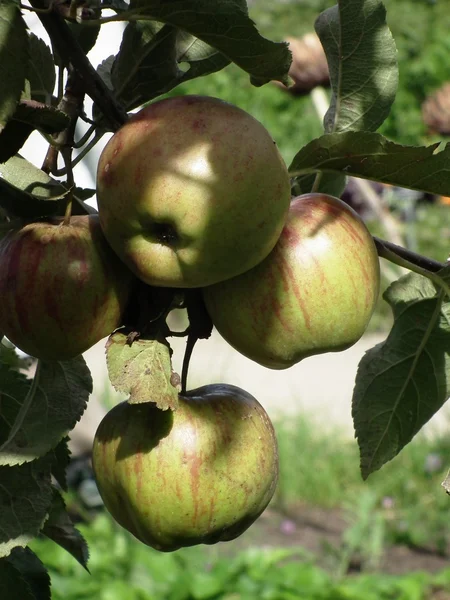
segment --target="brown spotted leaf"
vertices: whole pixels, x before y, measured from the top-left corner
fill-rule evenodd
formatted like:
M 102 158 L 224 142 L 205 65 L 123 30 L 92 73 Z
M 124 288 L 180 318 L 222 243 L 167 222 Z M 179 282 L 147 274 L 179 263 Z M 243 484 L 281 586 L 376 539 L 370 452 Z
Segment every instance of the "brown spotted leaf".
M 139 339 L 129 343 L 127 335 L 121 332 L 115 332 L 109 339 L 106 350 L 109 376 L 112 384 L 117 391 L 129 394 L 129 403 L 138 403 L 153 402 L 162 410 L 176 410 L 178 403 L 178 395 L 180 388 L 180 378 L 172 369 L 170 347 L 167 342 L 154 339 Z

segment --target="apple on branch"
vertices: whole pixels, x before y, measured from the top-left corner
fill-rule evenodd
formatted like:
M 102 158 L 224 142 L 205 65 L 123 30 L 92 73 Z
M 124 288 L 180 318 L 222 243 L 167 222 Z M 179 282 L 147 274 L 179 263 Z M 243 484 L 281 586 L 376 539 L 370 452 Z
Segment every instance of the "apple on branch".
M 275 143 L 265 128 L 248 113 L 219 99 L 203 96 L 181 96 L 154 102 L 132 117 L 110 140 L 102 152 L 97 169 L 97 196 L 100 219 L 105 236 L 116 253 L 141 280 L 150 285 L 169 287 L 202 287 L 243 273 L 263 260 L 275 246 L 285 222 L 291 196 L 289 174 Z
M 52 360 L 67 360 L 81 354 L 122 324 L 121 319 L 129 297 L 134 277 L 111 249 L 103 236 L 98 216 L 71 216 L 67 224 L 62 217 L 29 223 L 18 229 L 11 229 L 0 241 L 0 332 L 7 336 L 11 342 L 23 351 L 37 358 Z
M 295 198 L 291 204 L 286 224 L 275 248 L 267 258 L 254 268 L 239 276 L 205 288 L 203 292 L 206 307 L 217 330 L 238 351 L 264 366 L 275 369 L 288 368 L 306 357 L 327 352 L 344 350 L 354 344 L 364 333 L 371 317 L 379 294 L 380 278 L 379 260 L 373 239 L 362 220 L 354 210 L 339 199 L 324 194 L 310 193 Z
M 278 476 L 278 450 L 273 426 L 265 410 L 253 396 L 238 387 L 225 384 L 211 384 L 180 395 L 178 409 L 162 411 L 152 402 L 138 404 L 120 403 L 106 414 L 95 435 L 92 459 L 97 485 L 106 507 L 116 520 L 142 542 L 161 551 L 171 551 L 201 543 L 210 544 L 234 539 L 243 533 L 265 509 L 274 494 Z

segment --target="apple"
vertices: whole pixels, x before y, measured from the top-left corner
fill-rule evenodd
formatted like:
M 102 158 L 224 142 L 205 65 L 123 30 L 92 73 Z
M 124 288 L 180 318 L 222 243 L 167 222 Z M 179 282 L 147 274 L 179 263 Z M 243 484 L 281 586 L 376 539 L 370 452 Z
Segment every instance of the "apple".
M 371 317 L 379 294 L 380 276 L 378 256 L 373 239 L 359 215 L 340 199 L 325 194 L 309 193 L 292 200 L 286 224 L 275 248 L 267 258 L 253 269 L 235 278 L 207 287 L 203 291 L 206 308 L 217 330 L 239 352 L 260 364 L 273 369 L 288 368 L 306 357 L 327 352 L 344 350 L 354 344 L 363 334 Z
M 82 353 L 121 325 L 121 317 L 128 299 L 133 276 L 110 248 L 103 235 L 97 215 L 85 216 L 72 216 L 68 225 L 60 218 L 29 223 L 19 229 L 10 230 L 0 241 L 0 332 L 25 353 L 41 359 L 67 360 Z
M 266 412 L 254 397 L 240 388 L 225 384 L 210 384 L 180 395 L 177 411 L 162 411 L 152 402 L 141 404 L 120 403 L 108 412 L 100 424 L 94 438 L 92 461 L 98 488 L 106 507 L 117 522 L 144 543 L 160 551 L 171 551 L 201 543 L 209 544 L 234 539 L 244 532 L 266 508 L 274 493 L 278 475 L 278 453 L 274 429 Z
M 119 256 L 138 277 L 147 284 L 166 287 L 202 287 L 237 275 L 253 267 L 266 257 L 274 246 L 283 228 L 290 201 L 290 183 L 287 169 L 271 136 L 261 124 L 245 111 L 216 98 L 197 96 L 181 96 L 154 102 L 136 114 L 109 140 L 100 157 L 97 174 L 97 201 L 102 228 L 109 243 Z

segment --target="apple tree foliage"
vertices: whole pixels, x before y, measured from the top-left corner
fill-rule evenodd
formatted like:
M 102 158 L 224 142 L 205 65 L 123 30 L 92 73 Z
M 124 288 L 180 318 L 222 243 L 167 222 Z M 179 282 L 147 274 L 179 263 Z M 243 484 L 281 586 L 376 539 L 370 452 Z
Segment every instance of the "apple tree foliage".
M 11 221 L 66 214 L 68 205 L 74 215 L 93 212 L 85 202 L 95 191 L 78 188 L 73 178 L 75 127 L 79 119 L 89 123 L 88 133 L 76 142 L 82 158 L 107 131 L 115 131 L 127 120 L 127 113 L 190 79 L 207 76 L 233 62 L 246 72 L 253 86 L 263 86 L 273 80 L 287 83 L 291 57 L 287 44 L 266 40 L 249 17 L 245 0 L 106 0 L 102 1 L 30 0 L 25 6 L 17 0 L 0 1 L 0 236 Z M 28 599 L 50 599 L 50 582 L 44 566 L 27 545 L 39 532 L 60 544 L 87 568 L 88 551 L 65 509 L 62 493 L 66 488 L 65 469 L 69 460 L 68 435 L 82 415 L 93 387 L 91 376 L 82 356 L 66 361 L 38 361 L 32 376 L 7 344 L 0 344 L 0 596 Z M 315 25 L 328 60 L 331 82 L 331 101 L 324 119 L 324 134 L 299 149 L 289 168 L 294 195 L 315 191 L 341 196 L 348 175 L 450 197 L 450 146 L 438 143 L 425 147 L 400 146 L 377 133 L 395 101 L 398 78 L 396 45 L 386 22 L 386 11 L 380 0 L 341 0 L 318 16 Z M 386 340 L 366 353 L 358 368 L 353 399 L 353 418 L 361 456 L 361 470 L 364 478 L 397 455 L 449 397 L 450 357 L 450 267 L 376 237 L 379 256 L 411 271 L 390 286 L 383 297 L 393 311 L 394 324 Z M 159 398 L 151 397 L 163 409 L 177 406 L 179 377 L 171 371 L 167 332 L 151 329 L 133 344 L 123 332 L 115 333 L 108 342 L 108 369 L 115 388 L 130 394 L 130 402 L 148 402 L 148 389 L 160 389 Z M 171 307 L 186 303 L 191 324 L 187 353 L 197 337 L 208 337 L 210 326 L 203 322 L 196 292 L 185 301 L 162 291 L 151 306 L 142 293 L 135 296 L 136 329 Z M 106 57 L 95 71 L 87 57 L 101 29 L 109 20 L 126 23 L 118 55 Z M 35 129 L 49 141 L 48 155 L 37 158 L 40 169 L 20 156 L 21 147 Z M 51 40 L 50 45 L 29 31 L 23 16 L 34 10 Z M 90 115 L 84 112 L 84 100 L 89 96 L 94 104 Z

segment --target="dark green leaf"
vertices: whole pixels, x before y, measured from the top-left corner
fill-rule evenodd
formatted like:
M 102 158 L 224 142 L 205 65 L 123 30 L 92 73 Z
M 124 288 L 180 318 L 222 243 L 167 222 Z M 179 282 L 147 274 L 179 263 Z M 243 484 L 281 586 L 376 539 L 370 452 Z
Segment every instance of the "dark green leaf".
M 95 196 L 96 192 L 96 189 L 75 187 L 75 196 L 80 199 L 80 200 L 85 201 Z
M 238 0 L 166 0 L 162 3 L 151 0 L 135 0 L 130 3 L 130 8 L 139 9 L 142 16 L 182 29 L 215 49 L 249 73 L 253 85 L 262 85 L 272 80 L 278 80 L 287 83 L 287 75 L 291 61 L 291 54 L 286 43 L 274 43 L 261 36 L 247 13 L 245 3 Z
M 36 130 L 46 134 L 53 134 L 63 130 L 69 125 L 70 121 L 69 117 L 64 113 L 53 107 L 31 100 L 26 100 L 22 99 L 17 106 L 13 116 L 8 122 L 3 130 L 0 134 L 0 162 L 5 162 L 16 154 L 17 154 L 31 133 Z
M 72 34 L 85 54 L 88 54 L 95 44 L 100 30 L 100 25 L 91 25 L 87 26 L 83 24 L 74 22 L 68 22 L 67 24 Z M 62 66 L 61 58 L 55 50 L 55 64 Z M 97 12 L 97 16 L 100 17 L 100 13 L 97 9 L 93 9 Z
M 53 179 L 43 171 L 25 159 L 20 156 L 15 156 L 0 166 L 0 178 L 17 188 L 33 196 L 37 200 L 52 200 L 64 198 L 68 190 L 60 182 Z
M 33 127 L 29 124 L 18 121 L 13 118 L 11 118 L 0 133 L 0 163 L 3 163 L 18 153 L 26 141 L 33 131 Z
M 14 156 L 0 166 L 0 207 L 4 208 L 9 214 L 25 218 L 35 218 L 58 214 L 64 214 L 67 198 L 69 191 L 62 183 L 53 179 L 43 171 L 20 156 Z M 83 214 L 91 211 L 77 196 L 77 191 L 75 191 L 75 197 L 77 204 L 73 212 Z
M 62 547 L 68 552 L 87 570 L 87 564 L 89 556 L 88 546 L 82 535 L 74 526 L 66 510 L 66 506 L 62 497 L 58 491 L 54 488 L 53 495 L 53 499 L 48 518 L 43 528 L 42 533 Z
M 13 0 L 1 0 L 0 5 L 0 127 L 0 132 L 16 110 L 16 105 L 20 98 L 25 86 L 25 81 L 29 59 L 29 49 L 26 25 L 22 17 L 17 3 Z
M 118 13 L 123 12 L 129 9 L 129 4 L 123 0 L 103 0 L 102 5 L 104 8 L 108 7 L 117 12 Z
M 14 567 L 14 565 L 5 558 L 0 558 L 0 597 L 5 599 L 20 598 L 20 600 L 37 600 L 31 589 L 28 583 L 20 571 Z
M 67 361 L 39 361 L 34 380 L 29 380 L 8 368 L 0 365 L 2 388 L 1 402 L 2 410 L 0 417 L 0 465 L 19 465 L 46 454 L 60 442 L 74 426 L 84 412 L 88 398 L 92 390 L 92 378 L 83 358 L 83 356 Z
M 28 548 L 15 548 L 5 560 L 14 566 L 27 583 L 33 595 L 33 600 L 51 600 L 50 578 L 46 569 L 38 557 Z M 9 597 L 20 598 L 22 600 L 22 597 L 18 595 L 16 589 L 14 595 Z M 7 598 L 8 596 L 0 595 L 0 597 Z
M 54 107 L 31 100 L 22 100 L 18 105 L 16 111 L 13 116 L 13 119 L 30 125 L 35 129 L 47 134 L 53 134 L 61 131 L 68 127 L 70 123 L 70 118 L 63 112 Z
M 66 437 L 61 440 L 51 452 L 53 457 L 52 475 L 63 491 L 67 491 L 67 482 L 66 473 L 71 457 L 71 452 L 68 446 L 69 437 Z
M 97 40 L 98 35 L 100 31 L 100 25 L 91 25 L 87 26 L 83 24 L 76 23 L 70 22 L 72 23 L 68 23 L 70 29 L 72 33 L 75 37 L 80 45 L 84 53 L 87 54 L 94 46 Z M 100 17 L 100 13 L 98 10 L 98 17 Z
M 325 132 L 368 131 L 375 131 L 387 118 L 397 90 L 398 82 L 397 52 L 394 40 L 386 23 L 386 11 L 381 0 L 346 0 L 322 13 L 316 21 L 315 27 L 326 52 L 333 94 L 331 104 L 324 121 Z
M 46 200 L 38 198 L 14 186 L 5 179 L 0 176 L 0 206 L 5 210 L 8 215 L 26 218 L 30 218 L 59 214 L 63 213 L 66 205 L 66 201 L 69 191 L 60 186 L 49 185 L 48 190 L 63 192 L 63 196 L 55 196 Z M 37 183 L 40 188 L 39 181 Z
M 113 65 L 116 59 L 116 55 L 110 55 L 99 64 L 97 68 L 97 72 L 103 80 L 107 87 L 113 92 L 114 88 L 111 78 L 111 73 Z
M 425 147 L 404 146 L 390 141 L 377 133 L 367 132 L 349 132 L 347 133 L 326 134 L 304 146 L 295 157 L 289 169 L 291 176 L 305 175 L 312 172 L 341 173 L 440 195 L 449 195 L 450 187 L 450 173 L 448 167 L 450 160 L 450 143 L 441 152 L 438 144 Z
M 155 402 L 158 407 L 163 410 L 176 408 L 178 404 L 179 380 L 172 371 L 170 346 L 165 342 L 154 339 L 137 339 L 130 345 L 127 341 L 127 336 L 119 331 L 111 335 L 107 343 L 107 362 L 109 376 L 112 384 L 117 391 L 129 394 L 129 403 L 136 403 Z
M 16 351 L 14 346 L 2 341 L 2 336 L 0 333 L 0 363 L 9 367 L 13 369 L 13 370 L 26 369 L 30 368 L 33 359 L 26 357 L 19 356 Z
M 362 474 L 364 478 L 397 455 L 422 427 L 442 406 L 450 395 L 450 301 L 443 301 L 443 295 L 430 280 L 415 274 L 410 274 L 393 283 L 385 293 L 384 297 L 393 310 L 395 321 L 392 329 L 386 341 L 369 350 L 361 360 L 357 374 L 353 398 L 353 412 L 354 426 L 360 449 Z M 450 281 L 448 268 L 446 278 Z
M 39 38 L 32 33 L 29 34 L 30 54 L 30 60 L 27 71 L 26 77 L 29 82 L 31 98 L 48 104 L 52 95 L 54 90 L 56 77 L 54 60 L 53 55 L 50 49 L 43 40 Z
M 0 557 L 8 556 L 13 549 L 19 546 L 24 547 L 35 537 L 42 528 L 52 500 L 51 471 L 52 459 L 48 456 L 18 466 L 0 466 Z
M 184 81 L 222 69 L 230 63 L 229 59 L 207 44 L 187 33 L 171 26 L 149 21 L 140 21 L 129 23 L 125 30 L 120 50 L 112 67 L 111 78 L 114 89 L 128 111 L 172 89 Z
M 327 173 L 323 173 L 320 178 L 319 185 L 315 186 L 317 174 L 311 174 L 295 178 L 292 180 L 291 189 L 293 195 L 296 196 L 311 192 L 314 185 L 315 187 L 315 191 L 320 193 L 329 194 L 336 197 L 340 197 L 346 186 L 346 178 L 343 174 Z

